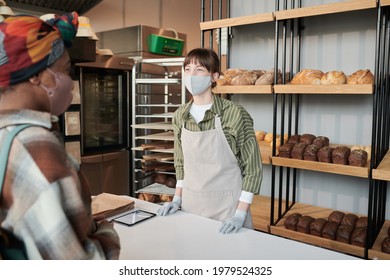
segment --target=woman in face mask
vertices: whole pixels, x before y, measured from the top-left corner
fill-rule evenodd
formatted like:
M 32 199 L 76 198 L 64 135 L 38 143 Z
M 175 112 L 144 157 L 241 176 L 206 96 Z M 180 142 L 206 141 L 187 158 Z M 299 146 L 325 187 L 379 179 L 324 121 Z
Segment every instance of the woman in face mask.
M 55 17 L 46 22 L 34 16 L 13 16 L 0 23 L 0 145 L 1 149 L 0 180 L 0 228 L 7 230 L 24 243 L 28 259 L 118 259 L 120 247 L 118 236 L 110 223 L 106 221 L 95 223 L 91 214 L 91 198 L 87 184 L 79 175 L 78 167 L 67 154 L 63 145 L 51 130 L 51 118 L 65 112 L 72 101 L 72 92 L 73 82 L 69 75 L 71 64 L 66 48 L 70 46 L 78 27 L 78 13 L 71 13 Z M 27 125 L 13 138 L 9 138 L 21 125 Z M 7 139 L 11 139 L 9 149 L 6 148 Z M 8 153 L 3 153 L 7 149 Z
M 220 98 L 211 92 L 219 75 L 220 61 L 215 51 L 203 48 L 198 48 L 189 52 L 184 61 L 184 75 L 183 80 L 186 88 L 193 96 L 192 100 L 178 109 L 174 114 L 173 127 L 175 138 L 174 156 L 177 182 L 175 195 L 172 202 L 167 202 L 159 209 L 158 214 L 164 215 L 175 213 L 181 206 L 181 210 L 209 218 L 218 220 L 222 222 L 220 229 L 220 233 L 237 233 L 241 227 L 252 228 L 252 222 L 250 208 L 254 195 L 259 193 L 262 177 L 262 167 L 260 151 L 255 136 L 252 118 L 243 107 L 228 100 Z

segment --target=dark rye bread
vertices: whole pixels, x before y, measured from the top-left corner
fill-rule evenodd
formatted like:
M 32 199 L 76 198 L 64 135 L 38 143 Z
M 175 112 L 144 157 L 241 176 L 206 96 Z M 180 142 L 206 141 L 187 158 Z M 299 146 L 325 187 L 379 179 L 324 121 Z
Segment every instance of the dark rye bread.
M 295 144 L 291 143 L 286 143 L 282 145 L 279 148 L 279 157 L 290 158 L 291 158 L 291 154 L 292 148 L 293 148 Z
M 338 228 L 336 234 L 336 240 L 343 243 L 349 244 L 350 242 L 352 233 L 354 229 L 354 227 L 349 225 L 345 225 L 341 224 Z
M 317 153 L 317 157 L 319 162 L 330 163 L 332 163 L 332 157 L 333 147 L 327 146 L 323 146 L 325 147 L 320 148 Z
M 356 221 L 358 220 L 358 216 L 354 214 L 345 214 L 340 224 L 343 225 L 348 225 L 354 227 L 355 227 Z
M 354 245 L 361 247 L 365 247 L 366 238 L 367 232 L 367 228 L 355 228 L 352 234 L 351 239 L 351 244 Z
M 303 155 L 304 160 L 313 161 L 318 161 L 317 154 L 317 153 L 319 149 L 316 145 L 312 144 L 309 144 L 305 149 Z
M 296 144 L 295 144 L 291 152 L 291 158 L 296 159 L 303 160 L 303 155 L 305 148 L 306 150 L 307 144 L 303 143 L 298 143 Z
M 328 221 L 323 228 L 322 233 L 322 237 L 327 239 L 334 240 L 336 239 L 336 235 L 339 224 L 336 222 L 332 221 Z
M 336 211 L 331 212 L 328 217 L 328 221 L 337 222 L 335 223 L 340 224 L 345 214 L 343 212 L 339 211 L 336 210 Z
M 381 246 L 382 252 L 389 254 L 390 254 L 390 236 L 387 236 L 382 242 Z
M 299 220 L 299 219 L 302 215 L 299 213 L 293 213 L 286 217 L 285 222 L 284 220 L 284 225 L 286 229 L 292 230 L 296 231 L 297 229 L 297 224 Z
M 329 138 L 325 136 L 318 136 L 314 139 L 313 144 L 315 145 L 319 148 L 321 148 L 325 146 L 329 146 Z
M 335 164 L 348 165 L 349 163 L 349 162 L 348 158 L 351 150 L 349 147 L 345 146 L 337 146 L 339 147 L 335 147 L 332 152 L 332 162 Z
M 311 134 L 302 134 L 299 141 L 300 143 L 304 143 L 308 145 L 312 144 L 314 140 L 316 137 L 315 135 Z
M 365 167 L 367 164 L 368 157 L 368 153 L 364 150 L 360 149 L 358 149 L 350 152 L 348 159 L 349 165 L 354 166 L 361 167 Z
M 368 226 L 368 218 L 366 217 L 359 217 L 356 222 L 355 224 L 355 228 L 364 228 Z
M 314 218 L 310 216 L 306 215 L 299 217 L 299 219 L 297 225 L 297 231 L 299 232 L 306 233 L 310 233 L 310 225 L 313 220 L 314 222 Z
M 299 143 L 301 135 L 299 134 L 294 134 L 296 135 L 292 135 L 288 140 L 288 143 L 290 143 L 294 144 Z
M 316 236 L 320 237 L 322 236 L 322 232 L 323 228 L 328 221 L 326 219 L 322 218 L 318 218 L 311 222 L 310 227 L 310 234 Z

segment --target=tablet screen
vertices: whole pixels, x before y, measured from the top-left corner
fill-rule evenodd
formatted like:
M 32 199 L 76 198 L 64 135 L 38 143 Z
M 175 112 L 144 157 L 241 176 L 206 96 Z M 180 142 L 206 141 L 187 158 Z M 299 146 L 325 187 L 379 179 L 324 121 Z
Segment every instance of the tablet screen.
M 136 209 L 131 212 L 113 219 L 114 222 L 116 222 L 129 226 L 133 225 L 140 222 L 148 219 L 155 216 L 156 214 L 142 210 L 138 209 Z

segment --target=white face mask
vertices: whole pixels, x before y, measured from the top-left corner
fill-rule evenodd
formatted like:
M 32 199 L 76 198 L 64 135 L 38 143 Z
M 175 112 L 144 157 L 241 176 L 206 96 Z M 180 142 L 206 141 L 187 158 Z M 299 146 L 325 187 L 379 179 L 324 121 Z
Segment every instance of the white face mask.
M 188 75 L 184 75 L 184 85 L 193 96 L 199 95 L 205 92 L 212 84 L 211 80 L 211 76 L 206 76 Z

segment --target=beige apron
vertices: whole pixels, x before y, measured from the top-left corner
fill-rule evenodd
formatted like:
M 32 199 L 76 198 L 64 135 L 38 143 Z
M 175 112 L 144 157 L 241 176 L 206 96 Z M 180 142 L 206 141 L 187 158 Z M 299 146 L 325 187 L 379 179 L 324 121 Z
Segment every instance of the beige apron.
M 215 116 L 215 129 L 198 132 L 193 132 L 188 130 L 183 127 L 181 137 L 184 161 L 184 184 L 182 194 L 182 200 L 181 209 L 186 212 L 217 220 L 222 221 L 233 216 L 237 208 L 242 189 L 242 175 L 237 160 L 230 147 L 224 134 L 221 123 L 220 117 Z M 252 221 L 249 209 L 244 225 L 244 227 L 252 229 Z

